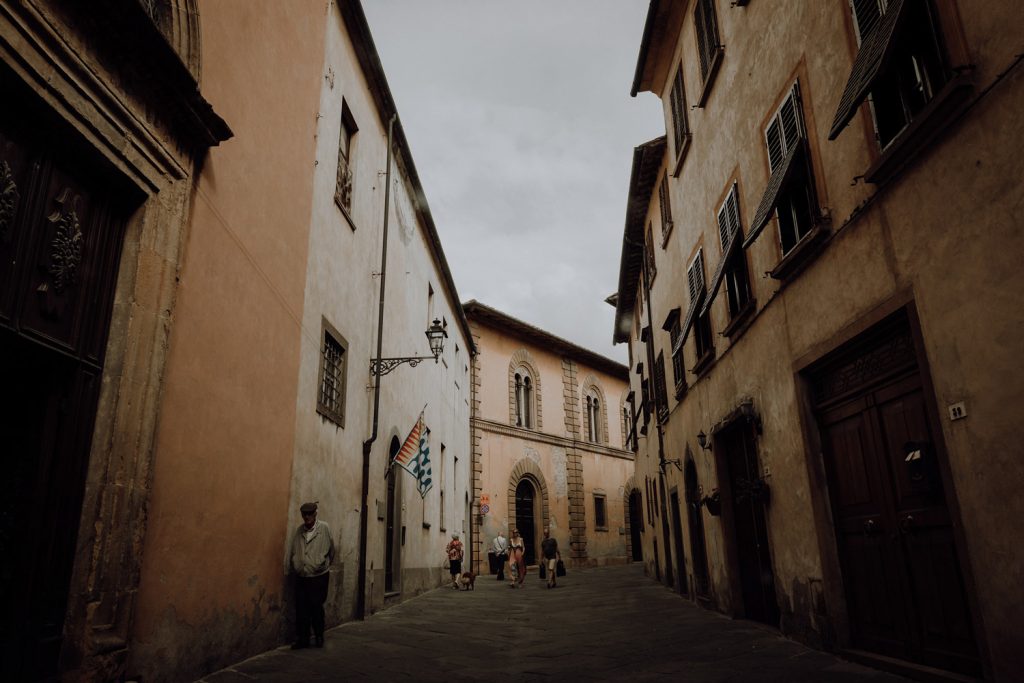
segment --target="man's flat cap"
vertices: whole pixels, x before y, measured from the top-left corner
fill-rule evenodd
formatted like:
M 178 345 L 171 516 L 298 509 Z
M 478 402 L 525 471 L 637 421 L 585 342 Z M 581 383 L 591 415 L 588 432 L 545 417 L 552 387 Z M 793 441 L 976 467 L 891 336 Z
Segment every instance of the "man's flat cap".
M 317 511 L 317 503 L 309 502 L 303 503 L 300 507 L 300 513 L 313 513 Z

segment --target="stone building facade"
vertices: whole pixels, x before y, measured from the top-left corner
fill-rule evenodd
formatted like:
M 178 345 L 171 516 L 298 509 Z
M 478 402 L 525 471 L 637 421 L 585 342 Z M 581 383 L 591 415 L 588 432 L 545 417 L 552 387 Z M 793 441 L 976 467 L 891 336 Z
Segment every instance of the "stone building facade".
M 550 528 L 568 565 L 589 566 L 626 562 L 631 555 L 630 536 L 623 493 L 630 488 L 634 454 L 625 447 L 623 408 L 626 404 L 626 367 L 473 300 L 464 305 L 478 352 L 472 367 L 472 424 L 474 482 L 473 537 L 474 562 L 478 572 L 487 573 L 489 544 L 500 530 L 507 534 L 517 526 L 526 543 L 526 559 L 531 565 L 537 560 L 543 528 Z
M 337 544 L 327 608 L 329 625 L 361 616 L 440 584 L 445 537 L 434 520 L 447 516 L 451 527 L 469 530 L 469 364 L 475 347 L 359 1 L 226 3 L 189 0 L 104 0 L 78 4 L 30 0 L 0 3 L 0 346 L 4 445 L 21 454 L 3 495 L 2 676 L 5 680 L 189 679 L 291 639 L 292 605 L 286 558 L 301 501 L 316 500 Z M 387 477 L 388 462 L 423 411 L 436 481 L 423 499 L 404 470 Z M 427 357 L 417 368 L 404 363 L 382 378 L 371 373 L 371 358 Z M 424 334 L 435 319 L 446 338 L 435 362 Z
M 765 623 L 803 641 L 916 676 L 938 671 L 1010 682 L 1024 666 L 1014 606 L 1021 603 L 1024 555 L 1017 542 L 1024 514 L 1017 490 L 1024 484 L 1014 419 L 1024 394 L 1019 354 L 1024 315 L 1015 293 L 1024 283 L 1021 224 L 1024 79 L 1019 40 L 1024 22 L 1013 3 L 970 0 L 803 2 L 651 1 L 632 92 L 651 92 L 663 102 L 667 135 L 635 148 L 617 298 L 615 341 L 629 344 L 638 442 L 634 514 L 646 518 L 641 551 L 649 573 L 706 606 Z

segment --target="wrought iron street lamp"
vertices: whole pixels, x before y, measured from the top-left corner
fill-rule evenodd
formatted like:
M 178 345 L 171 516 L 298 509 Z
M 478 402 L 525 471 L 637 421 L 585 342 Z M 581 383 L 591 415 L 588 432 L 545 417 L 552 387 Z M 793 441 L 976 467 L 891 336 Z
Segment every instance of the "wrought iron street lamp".
M 444 339 L 448 336 L 440 320 L 435 318 L 425 333 L 433 356 L 386 358 L 378 358 L 370 360 L 370 371 L 373 376 L 379 377 L 388 374 L 403 363 L 407 363 L 414 367 L 424 360 L 434 359 L 437 363 L 443 350 Z

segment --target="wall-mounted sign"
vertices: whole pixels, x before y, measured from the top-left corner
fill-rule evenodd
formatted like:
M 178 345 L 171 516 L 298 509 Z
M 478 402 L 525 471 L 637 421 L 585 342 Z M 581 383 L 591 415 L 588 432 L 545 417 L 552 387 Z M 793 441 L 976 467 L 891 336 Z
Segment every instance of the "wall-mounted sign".
M 481 506 L 489 506 L 490 500 L 490 495 L 485 493 L 480 495 L 480 502 Z
M 482 504 L 480 508 L 481 514 L 485 515 L 489 513 L 489 505 L 485 504 Z

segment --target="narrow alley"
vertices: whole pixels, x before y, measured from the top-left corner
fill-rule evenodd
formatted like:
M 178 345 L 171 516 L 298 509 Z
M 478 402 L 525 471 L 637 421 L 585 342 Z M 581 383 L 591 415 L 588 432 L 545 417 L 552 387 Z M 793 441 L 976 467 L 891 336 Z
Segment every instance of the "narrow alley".
M 202 678 L 203 683 L 327 681 L 475 681 L 486 680 L 643 681 L 670 680 L 691 682 L 758 681 L 814 682 L 899 681 L 903 678 L 848 662 L 781 637 L 777 631 L 748 621 L 730 619 L 714 611 L 701 609 L 646 577 L 638 564 L 571 570 L 556 589 L 548 590 L 532 569 L 522 590 L 513 591 L 487 574 L 478 578 L 474 592 L 439 588 L 378 613 L 362 622 L 348 622 L 327 632 L 324 650 L 277 648 Z

